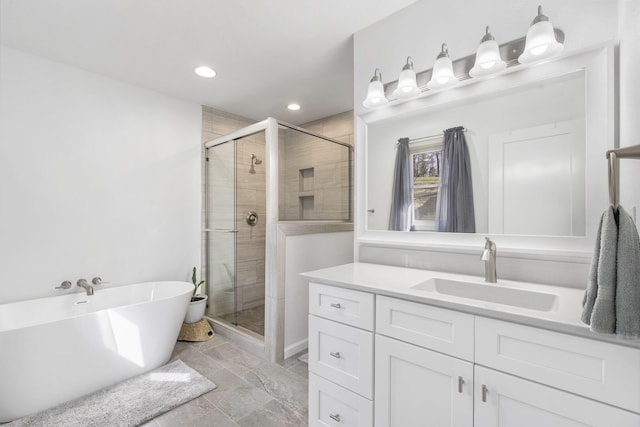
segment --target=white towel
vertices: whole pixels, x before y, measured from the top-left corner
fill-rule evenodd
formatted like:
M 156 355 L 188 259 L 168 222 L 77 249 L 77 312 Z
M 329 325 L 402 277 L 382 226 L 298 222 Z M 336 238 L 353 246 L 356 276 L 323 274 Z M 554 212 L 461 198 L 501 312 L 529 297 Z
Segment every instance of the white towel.
M 594 254 L 591 265 L 589 279 L 583 301 L 582 321 L 591 326 L 591 331 L 612 334 L 635 338 L 640 337 L 640 239 L 634 222 L 622 207 L 619 207 L 617 214 L 611 206 L 603 213 L 599 227 Z

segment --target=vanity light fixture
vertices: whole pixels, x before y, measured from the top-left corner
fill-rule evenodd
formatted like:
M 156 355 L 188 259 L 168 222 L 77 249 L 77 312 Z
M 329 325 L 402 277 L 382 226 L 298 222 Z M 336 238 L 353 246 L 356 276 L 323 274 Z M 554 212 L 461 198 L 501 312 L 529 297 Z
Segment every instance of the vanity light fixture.
M 486 32 L 478 47 L 473 68 L 469 71 L 469 75 L 473 77 L 481 77 L 491 75 L 500 72 L 506 68 L 506 64 L 501 58 L 498 44 L 490 31 L 490 27 L 486 26 Z
M 417 95 L 421 92 L 417 85 L 416 74 L 413 67 L 413 61 L 411 57 L 407 57 L 407 62 L 404 66 L 399 76 L 397 88 L 393 93 L 393 96 L 401 99 L 405 99 L 413 97 Z
M 436 90 L 454 86 L 458 84 L 458 80 L 453 73 L 452 62 L 449 56 L 447 45 L 443 42 L 441 51 L 437 57 L 434 65 L 431 80 L 427 83 L 427 87 L 431 90 Z
M 384 87 L 382 83 L 382 76 L 380 70 L 376 68 L 373 76 L 368 87 L 367 96 L 363 104 L 367 108 L 376 108 L 389 103 L 385 96 Z
M 202 65 L 204 66 L 199 66 L 194 69 L 195 74 L 196 74 L 201 77 L 208 78 L 212 78 L 216 76 L 216 71 L 209 67 Z
M 286 107 L 290 110 L 293 111 L 297 111 L 301 109 L 301 106 L 299 104 L 295 103 L 291 103 Z
M 542 13 L 542 6 L 538 6 L 538 14 L 533 21 L 527 33 L 524 51 L 519 57 L 518 61 L 523 64 L 535 63 L 555 56 L 561 53 L 563 49 L 563 44 L 556 39 L 554 29 L 547 16 Z

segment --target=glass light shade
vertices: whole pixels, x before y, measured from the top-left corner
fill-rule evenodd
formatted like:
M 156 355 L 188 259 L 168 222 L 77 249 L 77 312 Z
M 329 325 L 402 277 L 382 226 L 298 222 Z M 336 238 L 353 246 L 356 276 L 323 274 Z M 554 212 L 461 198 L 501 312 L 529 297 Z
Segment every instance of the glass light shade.
M 554 29 L 547 17 L 542 14 L 541 6 L 538 10 L 538 15 L 529 29 L 527 33 L 524 51 L 519 57 L 518 61 L 523 64 L 535 63 L 555 56 L 561 53 L 564 46 L 556 40 Z
M 417 81 L 416 74 L 413 68 L 413 62 L 410 56 L 407 59 L 407 64 L 403 68 L 399 76 L 397 87 L 393 93 L 393 97 L 394 96 L 401 99 L 405 99 L 413 97 L 419 94 L 420 90 L 417 85 Z
M 385 96 L 384 87 L 381 80 L 382 78 L 381 73 L 376 69 L 368 87 L 367 96 L 363 102 L 363 106 L 370 109 L 379 107 L 388 103 L 388 101 Z
M 506 64 L 501 58 L 498 44 L 494 39 L 482 42 L 479 46 L 476 55 L 474 67 L 468 73 L 473 77 L 481 77 L 486 76 L 500 72 L 506 68 Z
M 447 56 L 441 56 L 436 61 L 434 65 L 431 80 L 427 83 L 427 87 L 431 90 L 436 90 L 454 86 L 458 84 L 458 81 L 453 72 L 452 63 L 451 59 Z

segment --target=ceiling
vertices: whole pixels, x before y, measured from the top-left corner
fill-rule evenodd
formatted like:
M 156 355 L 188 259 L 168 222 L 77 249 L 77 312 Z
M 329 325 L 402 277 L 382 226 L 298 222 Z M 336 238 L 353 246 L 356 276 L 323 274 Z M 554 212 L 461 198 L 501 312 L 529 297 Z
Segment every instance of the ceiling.
M 30 53 L 129 83 L 260 121 L 269 116 L 299 124 L 353 109 L 353 61 L 352 34 L 411 4 L 417 0 L 145 0 L 0 0 L 0 43 Z M 204 79 L 195 75 L 192 69 L 204 63 L 219 73 L 214 79 Z M 290 102 L 298 102 L 303 108 L 295 113 L 285 108 Z

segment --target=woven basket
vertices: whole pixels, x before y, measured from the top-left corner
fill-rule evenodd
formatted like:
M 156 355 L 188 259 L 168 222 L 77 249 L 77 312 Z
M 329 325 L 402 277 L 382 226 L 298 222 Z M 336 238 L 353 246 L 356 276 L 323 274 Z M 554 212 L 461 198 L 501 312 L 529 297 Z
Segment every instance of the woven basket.
M 179 341 L 184 341 L 197 342 L 206 341 L 211 339 L 216 335 L 209 323 L 206 319 L 203 319 L 198 322 L 192 323 L 183 323 L 178 338 Z

